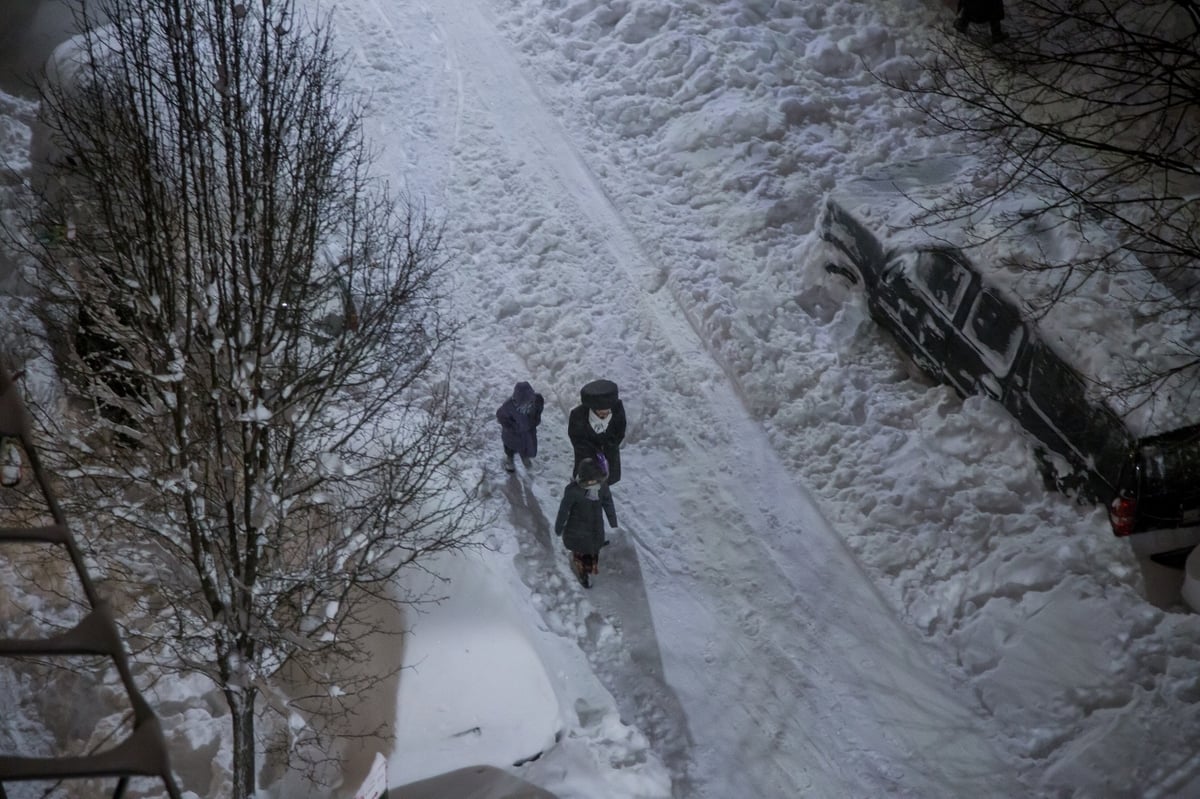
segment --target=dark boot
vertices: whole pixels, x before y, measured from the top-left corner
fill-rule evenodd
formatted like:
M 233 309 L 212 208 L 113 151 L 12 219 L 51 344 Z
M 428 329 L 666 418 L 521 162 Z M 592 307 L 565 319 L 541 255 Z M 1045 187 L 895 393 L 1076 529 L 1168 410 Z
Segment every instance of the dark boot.
M 573 572 L 584 588 L 590 587 L 588 573 L 590 570 L 584 562 L 581 556 L 573 554 L 571 558 L 571 567 Z
M 992 42 L 1002 42 L 1008 38 L 1008 34 L 1003 31 L 999 20 L 993 20 L 990 24 Z

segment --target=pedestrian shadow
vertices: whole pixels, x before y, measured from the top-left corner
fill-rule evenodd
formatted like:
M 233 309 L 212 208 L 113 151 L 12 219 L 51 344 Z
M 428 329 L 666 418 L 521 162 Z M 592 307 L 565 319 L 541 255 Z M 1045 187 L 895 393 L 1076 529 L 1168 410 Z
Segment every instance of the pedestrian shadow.
M 635 536 L 626 527 L 608 531 L 610 543 L 601 550 L 599 569 L 591 589 L 583 589 L 570 573 L 566 551 L 553 531 L 553 522 L 536 495 L 536 484 L 520 472 L 509 473 L 499 487 L 509 504 L 509 519 L 518 536 L 525 582 L 543 592 L 551 583 L 550 574 L 562 576 L 564 589 L 577 599 L 586 599 L 591 609 L 581 614 L 577 641 L 597 677 L 614 698 L 622 719 L 629 720 L 642 732 L 672 777 L 672 796 L 681 799 L 694 795 L 691 771 L 693 741 L 686 715 L 673 687 L 667 683 L 642 568 L 643 559 Z M 615 668 L 611 632 L 617 630 L 622 641 L 619 657 L 629 659 L 625 667 Z M 590 725 L 586 710 L 578 710 L 583 727 Z M 621 517 L 622 499 L 616 497 L 619 518 L 630 518 L 629 512 Z M 565 593 L 560 600 L 572 601 Z
M 623 676 L 598 674 L 616 699 L 622 718 L 634 719 L 671 775 L 673 796 L 682 799 L 694 795 L 694 786 L 689 775 L 692 756 L 693 741 L 684 709 L 673 687 L 667 682 L 658 638 L 643 574 L 642 561 L 635 535 L 625 528 L 610 532 L 610 544 L 602 549 L 598 575 L 587 597 L 604 615 L 618 621 L 625 654 L 633 666 Z M 589 637 L 595 637 L 598 632 L 589 630 Z M 604 643 L 596 639 L 592 645 Z
M 515 473 L 509 473 L 501 491 L 509 501 L 509 518 L 514 528 L 519 531 L 528 529 L 533 535 L 534 539 L 547 548 L 552 548 L 554 537 L 552 533 L 552 525 L 542 508 L 533 490 L 532 482 L 526 477 L 522 477 Z

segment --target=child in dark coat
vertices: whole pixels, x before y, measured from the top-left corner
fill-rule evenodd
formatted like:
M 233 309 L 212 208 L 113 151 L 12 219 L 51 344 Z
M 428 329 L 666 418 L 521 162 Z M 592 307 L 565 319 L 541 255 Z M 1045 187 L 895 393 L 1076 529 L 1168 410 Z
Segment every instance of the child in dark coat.
M 501 426 L 501 437 L 505 458 L 505 469 L 510 472 L 514 471 L 514 455 L 520 455 L 524 468 L 529 469 L 532 464 L 531 459 L 536 456 L 538 447 L 537 428 L 540 423 L 544 404 L 543 395 L 535 392 L 530 383 L 522 381 L 516 384 L 512 396 L 497 409 L 496 417 Z
M 601 547 L 607 543 L 604 528 L 604 517 L 613 529 L 618 527 L 611 491 L 605 483 L 603 471 L 595 460 L 589 458 L 581 461 L 574 480 L 565 487 L 555 523 L 555 532 L 563 538 L 564 545 L 571 553 L 572 570 L 585 588 L 590 587 L 589 574 L 598 574 L 598 558 Z

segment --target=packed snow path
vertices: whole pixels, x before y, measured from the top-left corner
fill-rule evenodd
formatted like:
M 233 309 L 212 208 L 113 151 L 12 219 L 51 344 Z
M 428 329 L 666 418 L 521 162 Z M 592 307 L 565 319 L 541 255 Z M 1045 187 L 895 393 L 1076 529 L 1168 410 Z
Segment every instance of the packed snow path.
M 548 616 L 580 614 L 591 633 L 581 641 L 629 722 L 641 728 L 672 773 L 677 796 L 700 797 L 824 795 L 973 795 L 1002 792 L 1010 772 L 984 735 L 968 697 L 932 666 L 780 460 L 663 285 L 661 274 L 624 222 L 619 201 L 606 195 L 576 145 L 546 108 L 480 0 L 403 3 L 362 0 L 340 5 L 338 24 L 358 46 L 359 65 L 374 94 L 371 131 L 384 150 L 382 165 L 447 209 L 450 241 L 461 247 L 456 303 L 479 361 L 460 365 L 459 379 L 478 382 L 486 407 L 503 399 L 517 379 L 530 379 L 547 397 L 541 453 L 532 488 L 510 477 L 507 490 L 529 590 L 540 593 Z M 549 527 L 571 467 L 564 420 L 583 382 L 603 375 L 621 385 L 631 428 L 623 453 L 625 478 L 614 490 L 621 524 L 592 592 L 565 581 L 564 556 Z M 716 474 L 693 467 L 714 460 L 725 465 Z M 625 647 L 628 658 L 614 658 L 606 647 Z M 684 486 L 697 503 L 676 501 Z

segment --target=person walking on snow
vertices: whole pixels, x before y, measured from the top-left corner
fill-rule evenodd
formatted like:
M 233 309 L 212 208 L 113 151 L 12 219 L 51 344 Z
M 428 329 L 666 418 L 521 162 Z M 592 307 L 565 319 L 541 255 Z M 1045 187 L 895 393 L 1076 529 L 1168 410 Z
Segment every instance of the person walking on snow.
M 595 459 L 598 454 L 603 457 L 607 470 L 607 486 L 615 485 L 621 477 L 620 447 L 626 434 L 626 417 L 623 403 L 619 398 L 617 385 L 610 380 L 594 380 L 581 389 L 581 404 L 570 412 L 568 424 L 568 435 L 573 446 L 576 472 L 584 459 Z
M 1008 38 L 1007 34 L 1001 29 L 1001 22 L 1005 17 L 1003 0 L 959 0 L 957 17 L 954 26 L 958 31 L 965 33 L 971 23 L 990 24 L 992 42 L 1000 42 Z
M 520 455 L 524 468 L 529 469 L 538 449 L 537 428 L 540 423 L 545 400 L 540 393 L 535 392 L 530 383 L 522 381 L 515 385 L 512 396 L 499 407 L 496 413 L 497 420 L 501 426 L 501 437 L 505 458 L 505 469 L 510 472 L 514 471 L 514 455 Z
M 555 533 L 562 537 L 565 548 L 570 551 L 572 571 L 586 589 L 590 586 L 589 575 L 598 573 L 599 550 L 606 544 L 604 525 L 605 516 L 611 528 L 615 530 L 618 526 L 612 494 L 605 482 L 602 469 L 594 459 L 586 458 L 580 462 L 574 478 L 564 490 L 555 522 Z

